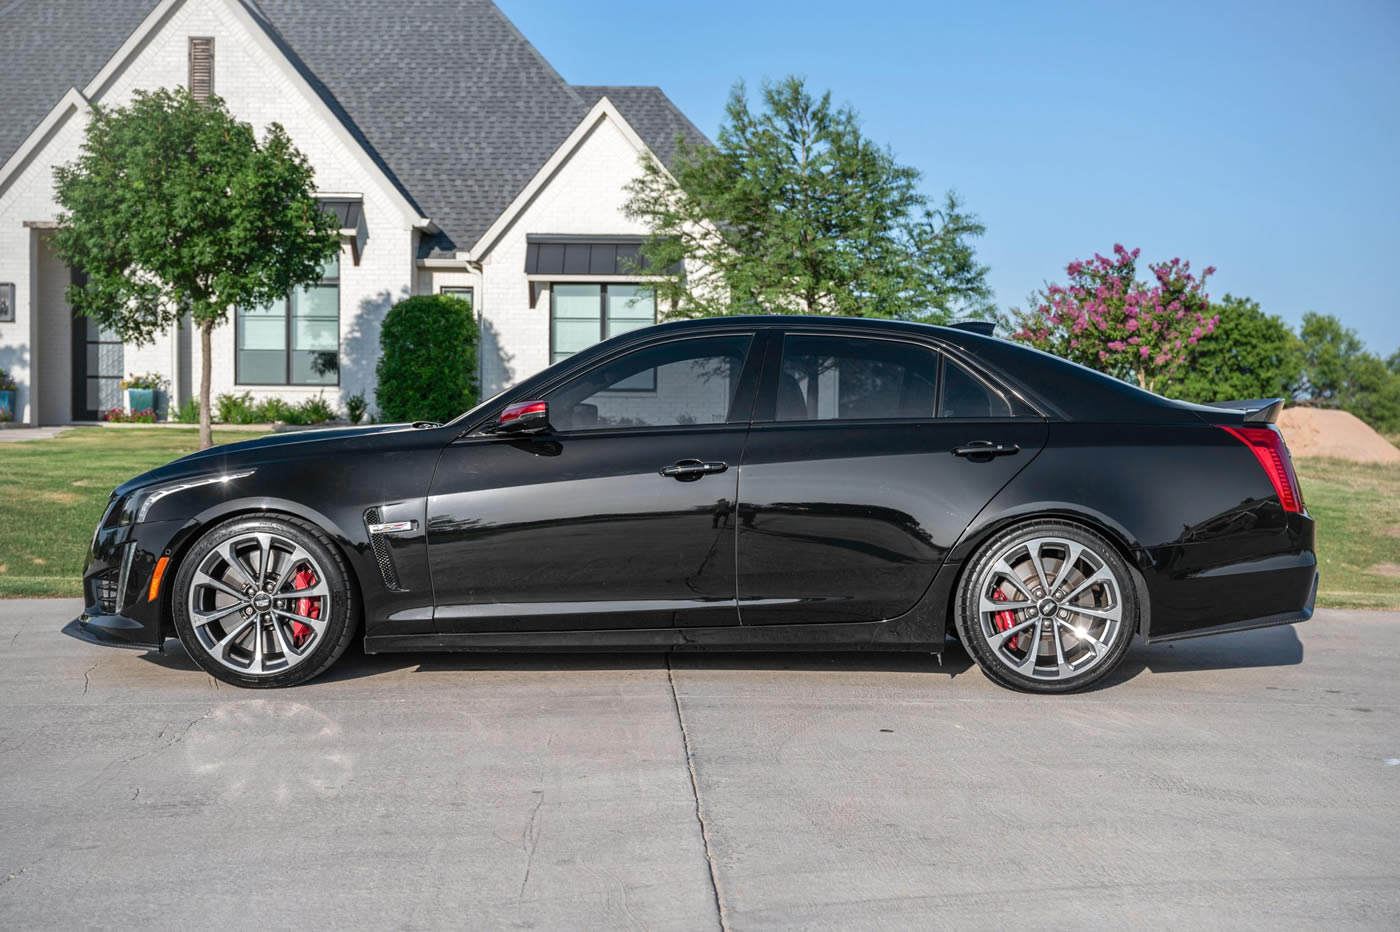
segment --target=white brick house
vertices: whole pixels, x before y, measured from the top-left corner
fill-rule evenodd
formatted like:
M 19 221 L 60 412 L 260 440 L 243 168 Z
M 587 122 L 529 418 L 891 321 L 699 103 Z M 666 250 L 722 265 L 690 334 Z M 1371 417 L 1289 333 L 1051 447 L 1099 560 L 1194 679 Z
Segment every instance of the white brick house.
M 0 208 L 0 342 L 0 363 L 17 381 L 14 420 L 38 425 L 90 420 L 121 401 L 117 381 L 127 373 L 159 372 L 169 380 L 174 404 L 190 398 L 200 382 L 198 343 L 183 326 L 141 347 L 110 341 L 68 307 L 63 292 L 74 274 L 57 259 L 49 241 L 59 211 L 53 197 L 53 167 L 74 160 L 91 107 L 125 103 L 135 89 L 211 84 L 235 115 L 258 128 L 280 122 L 314 166 L 320 195 L 343 220 L 341 256 L 323 284 L 269 309 L 238 309 L 213 336 L 212 393 L 244 392 L 293 400 L 322 393 L 335 406 L 357 391 L 372 401 L 380 322 L 391 304 L 409 295 L 455 291 L 472 300 L 481 325 L 481 391 L 490 394 L 603 337 L 654 320 L 651 298 L 628 268 L 643 230 L 623 216 L 624 185 L 636 175 L 641 152 L 671 158 L 678 135 L 694 142 L 704 138 L 656 87 L 572 87 L 559 76 L 488 0 L 20 0 L 0 9 Z

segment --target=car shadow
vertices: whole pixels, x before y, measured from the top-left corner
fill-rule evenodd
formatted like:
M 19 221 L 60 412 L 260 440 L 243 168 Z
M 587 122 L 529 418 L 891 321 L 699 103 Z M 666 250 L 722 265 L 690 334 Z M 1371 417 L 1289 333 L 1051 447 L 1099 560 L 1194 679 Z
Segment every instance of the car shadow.
M 951 638 L 942 656 L 925 653 L 886 651 L 673 652 L 578 652 L 570 653 L 498 652 L 365 654 L 357 641 L 330 670 L 312 682 L 331 683 L 372 677 L 405 670 L 416 672 L 645 670 L 663 668 L 741 670 L 782 671 L 822 671 L 944 674 L 951 679 L 971 670 L 974 664 L 960 643 Z M 1109 688 L 1149 672 L 1155 674 L 1296 665 L 1303 660 L 1304 648 L 1292 625 L 1153 645 L 1137 642 L 1114 674 L 1089 689 Z M 145 654 L 146 661 L 164 668 L 192 671 L 198 669 L 178 640 L 171 639 L 162 654 Z

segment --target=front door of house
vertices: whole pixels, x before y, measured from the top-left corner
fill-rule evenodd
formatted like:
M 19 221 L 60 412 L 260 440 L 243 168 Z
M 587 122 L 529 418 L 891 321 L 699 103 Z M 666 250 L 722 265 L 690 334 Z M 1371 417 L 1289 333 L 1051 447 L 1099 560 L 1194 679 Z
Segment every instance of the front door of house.
M 72 367 L 73 420 L 89 421 L 102 420 L 105 412 L 124 405 L 121 386 L 123 375 L 123 344 L 115 332 L 101 328 L 90 318 L 75 315 L 72 321 L 73 348 Z M 75 270 L 72 277 L 74 285 L 80 286 L 85 283 L 85 276 Z

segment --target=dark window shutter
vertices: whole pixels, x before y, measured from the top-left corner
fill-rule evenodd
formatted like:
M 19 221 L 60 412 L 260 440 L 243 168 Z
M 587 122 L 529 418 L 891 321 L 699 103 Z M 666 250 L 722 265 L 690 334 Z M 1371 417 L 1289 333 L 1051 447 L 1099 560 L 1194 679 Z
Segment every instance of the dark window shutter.
M 189 41 L 189 78 L 188 87 L 193 97 L 202 102 L 207 101 L 214 91 L 214 39 L 191 37 Z

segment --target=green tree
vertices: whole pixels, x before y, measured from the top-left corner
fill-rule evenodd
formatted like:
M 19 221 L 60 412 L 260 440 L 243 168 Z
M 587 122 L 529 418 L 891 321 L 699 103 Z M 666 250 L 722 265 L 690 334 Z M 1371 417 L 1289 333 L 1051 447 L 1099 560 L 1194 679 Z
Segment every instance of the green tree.
M 1304 315 L 1300 336 L 1304 346 L 1305 376 L 1304 392 L 1313 402 L 1350 411 L 1380 430 L 1400 430 L 1400 376 L 1394 368 L 1395 356 L 1387 362 L 1366 350 L 1363 342 L 1354 330 L 1345 327 L 1336 316 L 1309 312 Z
M 1345 327 L 1336 316 L 1308 312 L 1304 314 L 1300 335 L 1304 348 L 1306 393 L 1315 402 L 1343 407 L 1353 391 L 1352 378 L 1359 358 L 1365 354 L 1364 344 L 1355 331 Z
M 762 88 L 763 111 L 751 111 L 742 83 L 732 90 L 716 147 L 681 145 L 671 169 L 644 155 L 641 175 L 629 185 L 625 213 L 649 227 L 642 253 L 644 268 L 659 274 L 658 296 L 673 316 L 697 317 L 739 313 L 796 313 L 944 321 L 954 316 L 991 316 L 992 307 L 986 267 L 977 262 L 971 242 L 985 230 L 950 191 L 936 210 L 919 190 L 920 172 L 896 162 L 891 152 L 866 138 L 852 109 L 833 107 L 829 92 L 816 98 L 796 76 Z
M 1164 395 L 1194 402 L 1279 397 L 1291 399 L 1300 387 L 1303 368 L 1303 346 L 1291 328 L 1279 317 L 1265 314 L 1255 300 L 1227 295 L 1210 306 L 1218 320 L 1214 330 L 1200 338 L 1191 357 L 1160 389 Z
M 387 421 L 428 420 L 446 422 L 474 406 L 476 400 L 477 330 L 470 303 L 449 295 L 420 295 L 401 301 L 388 311 L 381 329 L 376 396 L 382 418 Z
M 283 299 L 293 288 L 318 281 L 324 264 L 340 248 L 335 222 L 315 200 L 312 168 L 279 124 L 271 124 L 260 143 L 250 125 L 234 119 L 217 96 L 201 103 L 183 89 L 136 92 L 129 106 L 94 111 L 77 161 L 55 169 L 56 195 L 62 210 L 54 243 L 62 260 L 85 275 L 86 283 L 69 288 L 68 298 L 75 310 L 137 345 L 149 342 L 187 316 L 199 331 L 202 363 L 200 386 L 200 448 L 210 447 L 211 333 L 236 306 L 255 307 Z

